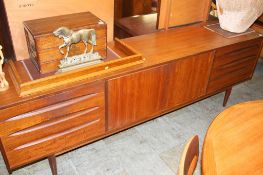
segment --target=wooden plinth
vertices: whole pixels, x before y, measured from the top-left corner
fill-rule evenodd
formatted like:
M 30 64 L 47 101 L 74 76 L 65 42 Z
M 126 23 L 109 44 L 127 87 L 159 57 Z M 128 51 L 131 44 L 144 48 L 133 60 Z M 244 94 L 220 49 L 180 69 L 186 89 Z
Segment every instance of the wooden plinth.
M 35 78 L 34 71 L 33 73 L 27 68 L 29 67 L 23 60 L 21 64 L 27 69 L 26 73 L 29 74 L 29 80 L 26 80 L 21 76 L 22 72 L 20 72 L 19 65 L 11 60 L 9 62 L 9 73 L 14 84 L 17 92 L 21 96 L 26 96 L 39 94 L 47 92 L 51 90 L 54 90 L 70 84 L 78 84 L 90 78 L 107 74 L 116 71 L 140 64 L 144 61 L 143 57 L 131 48 L 130 48 L 122 42 L 116 39 L 116 46 L 126 54 L 126 57 L 112 59 L 99 64 L 86 67 L 67 72 L 61 73 L 56 74 L 56 73 L 46 75 L 41 78 Z

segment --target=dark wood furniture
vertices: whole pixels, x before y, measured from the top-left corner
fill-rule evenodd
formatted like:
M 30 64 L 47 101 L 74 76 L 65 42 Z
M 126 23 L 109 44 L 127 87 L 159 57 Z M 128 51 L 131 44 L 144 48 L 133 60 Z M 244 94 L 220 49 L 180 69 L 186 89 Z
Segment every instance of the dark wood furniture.
M 241 175 L 260 175 L 263 171 L 263 157 L 261 156 L 263 153 L 263 127 L 262 129 L 263 121 L 263 100 L 253 101 L 238 104 L 230 107 L 218 115 L 209 127 L 204 142 L 202 154 L 202 175 L 232 175 L 236 174 Z
M 173 0 L 154 0 L 158 4 L 156 10 L 156 14 L 134 13 L 130 13 L 131 15 L 122 16 L 123 18 L 120 17 L 120 14 L 125 3 L 129 2 L 133 2 L 135 0 L 123 1 L 119 0 L 115 0 L 115 10 L 114 33 L 115 37 L 121 38 L 125 38 L 135 36 L 151 33 L 163 29 L 167 30 L 169 28 L 187 25 L 195 23 L 206 22 L 208 19 L 211 2 L 210 0 L 200 0 L 202 1 L 188 0 L 181 1 Z M 142 1 L 139 3 L 140 5 L 144 4 L 145 5 L 147 1 Z M 134 9 L 132 5 L 130 5 L 130 9 Z
M 6 59 L 14 57 L 14 54 L 13 47 L 11 39 L 10 32 L 9 28 L 7 28 L 8 24 L 7 19 L 5 13 L 4 2 L 2 1 L 0 1 L 0 12 L 1 10 L 0 17 L 0 43 L 3 47 L 3 52 L 4 54 Z
M 7 78 L 10 84 L 10 89 L 4 93 L 0 93 L 0 127 L 1 149 L 7 167 L 10 173 L 15 169 L 46 157 L 48 157 L 53 173 L 57 173 L 54 156 L 102 138 L 174 110 L 221 92 L 227 91 L 225 103 L 230 94 L 231 87 L 244 81 L 251 79 L 262 47 L 262 36 L 256 33 L 252 33 L 231 39 L 227 39 L 206 29 L 201 24 L 182 28 L 135 37 L 122 40 L 129 49 L 119 46 L 118 42 L 109 44 L 110 49 L 122 57 L 129 54 L 140 53 L 145 59 L 144 63 L 118 69 L 114 69 L 115 62 L 102 74 L 93 74 L 89 77 L 89 71 L 84 77 L 85 69 L 66 73 L 60 75 L 43 77 L 37 77 L 37 81 L 33 81 L 35 73 L 26 70 L 27 66 L 19 62 L 6 65 Z M 10 76 L 18 76 L 22 82 L 21 88 L 28 88 L 23 95 L 18 93 L 16 85 L 11 81 Z M 78 80 L 73 83 L 70 78 Z M 37 84 L 30 84 L 32 81 Z
M 114 19 L 114 36 L 121 39 L 150 33 L 158 31 L 157 30 L 159 14 L 160 0 L 115 0 Z
M 154 1 L 152 0 L 114 0 L 114 19 L 120 19 L 120 18 L 132 16 L 137 15 L 141 15 L 148 14 L 152 13 L 152 9 Z
M 158 31 L 156 26 L 157 24 L 158 14 L 156 13 L 152 13 L 154 14 L 140 15 L 132 16 L 119 19 L 115 20 L 114 24 L 114 28 L 115 36 L 116 37 L 121 39 L 130 37 L 142 35 L 151 33 L 156 32 Z

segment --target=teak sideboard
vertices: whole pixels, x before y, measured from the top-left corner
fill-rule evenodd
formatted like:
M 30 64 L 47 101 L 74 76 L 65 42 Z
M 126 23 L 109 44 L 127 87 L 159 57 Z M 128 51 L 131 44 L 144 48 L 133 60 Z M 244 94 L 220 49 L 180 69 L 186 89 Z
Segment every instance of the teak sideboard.
M 20 167 L 48 157 L 53 174 L 56 174 L 56 165 L 55 156 L 118 132 L 161 115 L 221 92 L 226 91 L 224 106 L 230 94 L 232 86 L 252 78 L 262 46 L 262 36 L 255 32 L 246 35 L 228 39 L 206 29 L 201 25 L 195 25 L 126 39 L 122 41 L 141 54 L 146 59 L 142 64 L 101 76 L 95 76 L 74 85 L 65 86 L 61 89 L 55 89 L 51 91 L 23 97 L 19 96 L 10 78 L 10 74 L 6 73 L 10 84 L 10 90 L 0 94 L 0 127 L 1 149 L 7 168 L 11 172 Z M 122 54 L 112 42 L 109 46 L 114 52 Z M 5 69 L 6 71 L 11 64 L 6 64 Z

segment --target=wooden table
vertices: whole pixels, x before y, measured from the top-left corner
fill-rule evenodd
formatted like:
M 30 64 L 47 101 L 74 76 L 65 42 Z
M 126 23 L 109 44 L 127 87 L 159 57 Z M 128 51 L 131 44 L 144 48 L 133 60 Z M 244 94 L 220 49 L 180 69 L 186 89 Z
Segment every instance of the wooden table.
M 249 175 L 263 175 L 263 104 L 263 100 L 258 101 L 253 101 L 239 104 L 231 107 L 221 113 L 213 122 L 209 128 L 204 142 L 202 160 L 202 174 L 205 175 Z

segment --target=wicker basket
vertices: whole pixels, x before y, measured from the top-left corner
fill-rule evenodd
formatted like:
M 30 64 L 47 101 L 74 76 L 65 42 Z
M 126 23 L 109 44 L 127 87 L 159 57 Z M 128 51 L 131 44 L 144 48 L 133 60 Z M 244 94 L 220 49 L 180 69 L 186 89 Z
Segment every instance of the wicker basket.
M 217 0 L 217 7 L 220 26 L 222 28 L 225 30 L 236 33 L 241 33 L 246 31 L 257 19 L 263 12 L 263 0 Z

